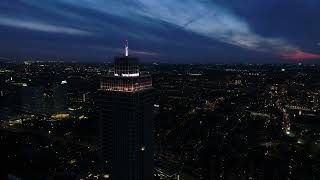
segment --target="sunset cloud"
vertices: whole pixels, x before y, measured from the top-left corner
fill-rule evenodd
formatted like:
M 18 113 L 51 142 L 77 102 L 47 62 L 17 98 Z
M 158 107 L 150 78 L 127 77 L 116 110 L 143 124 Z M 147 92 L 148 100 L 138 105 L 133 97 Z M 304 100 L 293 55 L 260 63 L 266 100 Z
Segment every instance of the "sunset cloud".
M 290 60 L 303 60 L 316 59 L 320 59 L 320 54 L 316 54 L 305 52 L 298 50 L 290 52 L 289 52 L 282 54 L 281 53 L 282 58 Z

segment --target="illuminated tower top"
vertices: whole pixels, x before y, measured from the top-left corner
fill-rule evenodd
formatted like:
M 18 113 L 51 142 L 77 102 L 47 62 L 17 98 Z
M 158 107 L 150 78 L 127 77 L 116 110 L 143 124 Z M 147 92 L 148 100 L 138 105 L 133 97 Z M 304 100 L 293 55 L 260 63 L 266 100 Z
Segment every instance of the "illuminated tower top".
M 115 59 L 114 66 L 114 76 L 127 77 L 136 77 L 140 75 L 139 70 L 139 62 L 138 58 L 134 57 L 128 55 L 128 40 L 125 40 L 124 46 L 125 48 L 125 56 L 116 57 Z
M 135 92 L 152 88 L 152 79 L 150 75 L 146 74 L 141 74 L 140 71 L 139 66 L 139 62 L 138 58 L 134 57 L 128 55 L 128 42 L 126 39 L 125 44 L 125 56 L 123 56 L 115 57 L 114 66 L 114 72 L 113 76 L 109 76 L 105 78 L 101 81 L 100 88 L 101 90 L 112 91 Z

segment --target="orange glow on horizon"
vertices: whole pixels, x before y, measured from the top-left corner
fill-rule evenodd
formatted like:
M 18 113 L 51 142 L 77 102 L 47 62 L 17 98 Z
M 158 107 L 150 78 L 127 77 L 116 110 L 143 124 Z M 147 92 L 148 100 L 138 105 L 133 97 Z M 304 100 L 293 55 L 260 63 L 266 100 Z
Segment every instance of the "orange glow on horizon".
M 296 51 L 294 51 L 281 54 L 281 57 L 285 59 L 292 60 L 298 60 L 296 61 L 303 60 L 316 59 L 320 59 L 320 54 L 316 54 L 305 52 L 298 50 Z

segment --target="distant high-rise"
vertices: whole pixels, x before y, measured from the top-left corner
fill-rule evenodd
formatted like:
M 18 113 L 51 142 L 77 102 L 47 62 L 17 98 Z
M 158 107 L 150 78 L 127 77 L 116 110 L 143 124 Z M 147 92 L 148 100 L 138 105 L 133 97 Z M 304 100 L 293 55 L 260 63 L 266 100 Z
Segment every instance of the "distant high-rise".
M 140 72 L 139 67 L 138 58 L 128 56 L 128 43 L 126 40 L 125 45 L 125 56 L 115 58 L 114 74 L 106 77 L 101 81 L 98 99 L 100 120 L 100 144 L 101 148 L 104 172 L 109 174 L 110 180 L 151 180 L 153 175 L 152 135 L 153 123 L 153 96 L 152 79 L 150 75 L 144 75 Z
M 40 85 L 23 86 L 19 91 L 21 104 L 21 111 L 26 112 L 40 114 L 46 114 L 48 115 L 62 112 L 66 111 L 67 107 L 67 84 L 55 82 L 48 86 Z

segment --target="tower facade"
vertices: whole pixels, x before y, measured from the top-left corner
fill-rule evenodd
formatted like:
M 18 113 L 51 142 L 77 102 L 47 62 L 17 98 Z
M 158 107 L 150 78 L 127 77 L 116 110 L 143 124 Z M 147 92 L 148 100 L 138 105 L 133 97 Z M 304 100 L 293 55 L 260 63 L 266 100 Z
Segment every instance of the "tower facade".
M 98 98 L 100 122 L 100 142 L 103 166 L 104 171 L 108 174 L 111 180 L 151 180 L 153 173 L 152 137 L 153 121 L 153 97 L 152 79 L 150 75 L 144 75 L 140 73 L 138 59 L 133 57 L 128 56 L 128 45 L 126 40 L 125 47 L 125 56 L 115 58 L 114 71 L 113 75 L 108 76 L 101 80 L 99 94 Z

